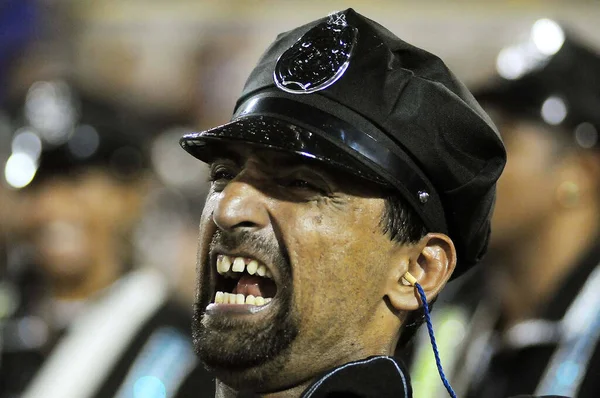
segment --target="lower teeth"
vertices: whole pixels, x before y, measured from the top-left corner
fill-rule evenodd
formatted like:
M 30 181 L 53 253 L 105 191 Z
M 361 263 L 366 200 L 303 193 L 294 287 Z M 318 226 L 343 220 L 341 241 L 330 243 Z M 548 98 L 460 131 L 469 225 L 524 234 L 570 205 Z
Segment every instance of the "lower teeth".
M 242 294 L 236 294 L 226 293 L 218 291 L 215 296 L 214 304 L 244 304 L 255 305 L 260 306 L 268 304 L 273 298 L 264 298 L 260 296 L 255 296 L 251 295 L 245 296 Z

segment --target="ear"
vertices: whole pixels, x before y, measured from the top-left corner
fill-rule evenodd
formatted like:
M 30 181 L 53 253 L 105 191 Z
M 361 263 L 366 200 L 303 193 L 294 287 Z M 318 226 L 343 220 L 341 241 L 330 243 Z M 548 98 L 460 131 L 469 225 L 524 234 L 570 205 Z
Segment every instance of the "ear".
M 556 198 L 558 203 L 562 209 L 570 209 L 578 206 L 584 203 L 589 203 L 595 201 L 598 190 L 600 177 L 600 160 L 596 153 L 578 151 L 564 159 L 557 173 L 558 177 L 556 191 Z
M 597 200 L 597 192 L 599 192 L 600 182 L 600 157 L 596 151 L 592 149 L 592 150 L 583 151 L 578 158 L 580 169 L 580 184 L 582 196 L 582 200 L 585 202 L 593 202 Z
M 456 266 L 456 252 L 453 242 L 447 235 L 438 233 L 429 233 L 416 244 L 408 247 L 404 246 L 407 250 L 399 250 L 392 260 L 393 264 L 390 273 L 386 290 L 386 294 L 392 306 L 398 311 L 413 311 L 422 306 L 417 290 L 403 277 L 408 271 L 422 287 L 429 301 L 437 296 L 451 276 Z

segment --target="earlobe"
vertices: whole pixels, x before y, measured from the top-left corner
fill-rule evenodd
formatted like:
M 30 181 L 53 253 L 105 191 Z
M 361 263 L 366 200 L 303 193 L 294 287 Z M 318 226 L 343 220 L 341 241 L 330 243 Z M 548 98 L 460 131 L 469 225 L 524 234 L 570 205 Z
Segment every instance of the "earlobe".
M 387 294 L 390 304 L 398 311 L 412 311 L 417 309 L 422 305 L 417 291 L 413 284 L 417 282 L 421 285 L 429 301 L 437 296 L 453 272 L 456 264 L 456 253 L 453 243 L 449 237 L 443 234 L 429 233 L 416 244 L 408 249 L 408 253 L 397 259 L 390 275 Z

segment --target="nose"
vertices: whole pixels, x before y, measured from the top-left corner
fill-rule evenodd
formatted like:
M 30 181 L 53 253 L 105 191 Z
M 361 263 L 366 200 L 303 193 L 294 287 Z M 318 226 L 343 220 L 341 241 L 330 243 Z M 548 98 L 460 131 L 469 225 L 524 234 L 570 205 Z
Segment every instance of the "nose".
M 251 231 L 255 230 L 259 230 L 268 226 L 270 219 L 266 204 L 266 198 L 264 193 L 250 183 L 239 180 L 234 180 L 229 183 L 219 195 L 213 215 L 213 219 L 216 225 L 221 229 L 226 231 L 247 230 Z

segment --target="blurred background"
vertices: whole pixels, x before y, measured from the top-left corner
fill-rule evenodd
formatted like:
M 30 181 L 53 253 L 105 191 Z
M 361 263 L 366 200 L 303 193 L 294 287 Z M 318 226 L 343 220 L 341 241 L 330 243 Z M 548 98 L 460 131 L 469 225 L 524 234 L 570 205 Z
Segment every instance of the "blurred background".
M 0 163 L 3 167 L 0 188 L 0 319 L 5 333 L 0 334 L 0 349 L 12 353 L 38 352 L 39 358 L 22 366 L 32 369 L 19 388 L 28 384 L 55 344 L 62 327 L 86 311 L 62 304 L 89 301 L 131 271 L 150 270 L 164 283 L 165 296 L 190 313 L 193 296 L 197 226 L 207 188 L 206 168 L 179 148 L 178 139 L 184 132 L 210 127 L 228 121 L 243 83 L 260 55 L 277 34 L 326 15 L 332 11 L 351 7 L 384 25 L 406 41 L 439 55 L 468 87 L 480 87 L 498 74 L 498 53 L 505 47 L 529 36 L 532 23 L 541 18 L 552 18 L 567 26 L 584 41 L 600 48 L 600 4 L 596 1 L 553 0 L 420 1 L 206 0 L 0 0 Z M 122 264 L 110 276 L 93 271 L 73 271 L 76 263 L 96 261 L 90 252 L 102 243 L 115 255 L 107 260 Z M 42 202 L 61 180 L 76 181 L 76 187 L 56 199 L 63 207 Z M 123 148 L 139 150 L 138 163 L 114 167 Z M 67 166 L 42 158 L 64 147 L 71 151 Z M 92 185 L 98 171 L 118 175 L 118 185 Z M 113 199 L 121 212 L 102 213 Z M 100 200 L 100 204 L 88 203 L 85 193 Z M 129 187 L 122 202 L 118 201 L 122 186 Z M 94 212 L 100 221 L 82 220 Z M 48 303 L 57 308 L 48 320 Z M 42 179 L 46 167 L 55 171 Z M 87 277 L 95 278 L 94 284 L 81 281 Z M 108 142 L 105 152 L 95 150 Z

